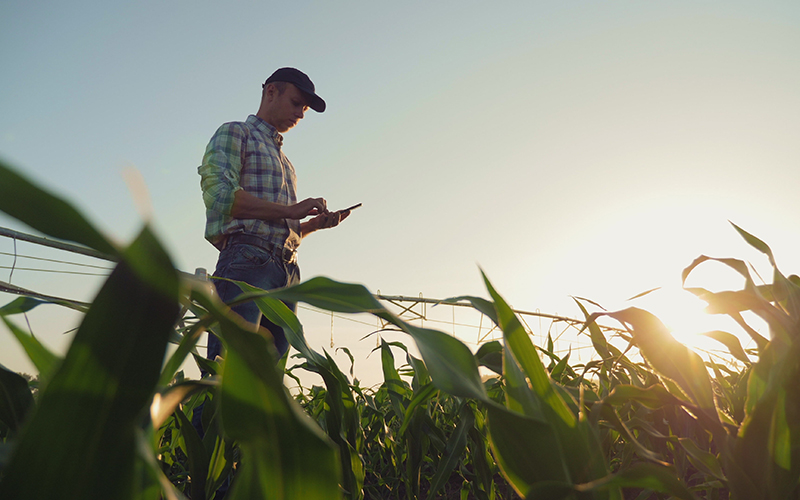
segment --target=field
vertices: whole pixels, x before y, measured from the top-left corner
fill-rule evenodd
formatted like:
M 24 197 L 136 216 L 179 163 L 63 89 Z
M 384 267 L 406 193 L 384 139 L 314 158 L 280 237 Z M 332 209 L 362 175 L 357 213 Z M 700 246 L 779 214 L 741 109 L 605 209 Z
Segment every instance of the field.
M 86 313 L 66 357 L 55 355 L 19 325 L 15 316 L 47 302 L 25 296 L 0 308 L 0 317 L 39 370 L 35 399 L 28 380 L 0 366 L 0 498 L 123 499 L 287 499 L 378 498 L 573 499 L 694 498 L 750 500 L 800 498 L 800 387 L 796 383 L 800 369 L 800 278 L 781 274 L 766 243 L 734 225 L 734 229 L 774 266 L 772 284 L 756 284 L 744 261 L 700 256 L 685 269 L 683 279 L 708 261 L 720 262 L 745 279 L 743 290 L 713 293 L 701 288 L 686 289 L 708 302 L 710 312 L 732 316 L 757 346 L 747 352 L 730 332 L 709 332 L 737 362 L 722 364 L 706 360 L 675 340 L 655 316 L 638 308 L 607 312 L 588 301 L 576 300 L 597 355 L 595 361 L 570 364 L 570 356 L 558 357 L 550 345 L 535 346 L 518 317 L 484 275 L 488 298 L 459 296 L 451 300 L 470 304 L 500 327 L 503 340 L 484 343 L 475 353 L 457 339 L 441 331 L 412 325 L 385 308 L 364 286 L 316 278 L 280 291 L 264 292 L 241 283 L 241 301 L 254 300 L 266 316 L 283 327 L 302 363 L 286 371 L 286 359 L 277 359 L 267 334 L 253 331 L 212 294 L 209 283 L 180 275 L 147 226 L 126 249 L 114 245 L 65 201 L 40 189 L 0 164 L 0 209 L 44 234 L 81 244 L 114 257 L 118 264 L 91 305 L 58 303 Z M 415 358 L 402 342 L 379 342 L 384 382 L 376 388 L 362 388 L 326 353 L 309 348 L 301 324 L 281 300 L 295 301 L 338 313 L 370 313 L 406 335 L 421 355 Z M 196 342 L 208 330 L 221 337 L 226 349 L 225 360 L 209 361 L 196 353 Z M 296 377 L 300 369 L 319 374 L 324 385 L 288 392 L 286 377 Z M 770 326 L 770 339 L 759 335 L 741 316 L 745 310 L 756 314 Z M 179 368 L 191 356 L 209 377 L 187 380 Z M 601 319 L 619 325 L 613 332 L 599 325 Z M 493 376 L 482 376 L 479 367 L 490 370 Z

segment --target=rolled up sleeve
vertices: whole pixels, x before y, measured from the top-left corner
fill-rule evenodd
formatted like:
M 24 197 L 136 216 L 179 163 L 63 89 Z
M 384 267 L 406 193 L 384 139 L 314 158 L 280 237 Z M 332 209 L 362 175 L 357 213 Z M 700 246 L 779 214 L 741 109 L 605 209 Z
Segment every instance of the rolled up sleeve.
M 246 138 L 246 131 L 238 123 L 228 123 L 222 125 L 213 136 L 206 149 L 202 164 L 198 169 L 201 179 L 201 185 L 204 203 L 209 215 L 215 214 L 221 218 L 230 218 L 235 192 L 241 189 L 240 182 L 240 177 L 242 169 L 242 155 Z

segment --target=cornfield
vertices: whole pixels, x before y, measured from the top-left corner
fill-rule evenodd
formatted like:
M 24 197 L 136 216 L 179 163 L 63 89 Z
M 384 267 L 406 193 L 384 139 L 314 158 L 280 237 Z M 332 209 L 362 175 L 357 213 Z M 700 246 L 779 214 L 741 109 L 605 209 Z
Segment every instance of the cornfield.
M 236 301 L 254 301 L 269 319 L 283 328 L 302 363 L 286 370 L 286 358 L 278 360 L 267 332 L 255 332 L 213 294 L 209 283 L 182 277 L 147 226 L 127 248 L 117 247 L 66 201 L 37 187 L 5 165 L 0 165 L 0 210 L 46 235 L 80 244 L 115 257 L 117 265 L 89 307 L 60 302 L 85 314 L 67 354 L 61 358 L 16 324 L 15 316 L 48 302 L 23 296 L 0 308 L 0 318 L 39 371 L 36 401 L 26 378 L 0 366 L 0 499 L 433 499 L 640 499 L 653 498 L 762 500 L 800 498 L 800 372 L 800 278 L 781 274 L 766 243 L 734 225 L 743 238 L 766 256 L 774 270 L 773 283 L 756 285 L 744 261 L 700 256 L 683 272 L 683 279 L 709 260 L 719 261 L 744 278 L 744 289 L 714 293 L 701 288 L 686 288 L 708 303 L 709 312 L 734 317 L 757 346 L 747 351 L 730 332 L 709 332 L 738 362 L 737 366 L 709 361 L 676 341 L 655 316 L 641 309 L 590 312 L 591 302 L 576 300 L 597 355 L 595 361 L 572 365 L 548 346 L 535 346 L 517 316 L 484 275 L 488 297 L 455 297 L 490 318 L 502 332 L 502 340 L 485 343 L 474 353 L 454 336 L 401 321 L 362 286 L 317 277 L 290 288 L 267 292 L 239 283 L 243 293 Z M 384 383 L 369 390 L 347 376 L 327 352 L 310 349 L 299 320 L 281 301 L 301 302 L 336 313 L 371 313 L 405 334 L 418 348 L 418 359 L 401 342 L 379 342 Z M 194 347 L 204 332 L 214 332 L 225 344 L 225 359 L 207 360 Z M 318 374 L 325 384 L 289 393 L 284 381 L 301 369 Z M 614 346 L 597 322 L 601 317 L 618 323 L 623 349 Z M 763 337 L 742 319 L 745 310 L 756 314 L 770 326 L 770 339 Z M 186 379 L 179 367 L 191 357 L 208 376 L 198 380 Z M 495 374 L 482 378 L 479 366 Z

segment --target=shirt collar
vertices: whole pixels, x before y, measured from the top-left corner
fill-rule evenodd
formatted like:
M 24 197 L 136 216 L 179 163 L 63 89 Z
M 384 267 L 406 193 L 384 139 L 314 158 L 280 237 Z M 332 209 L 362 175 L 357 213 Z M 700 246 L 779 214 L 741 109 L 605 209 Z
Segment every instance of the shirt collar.
M 246 122 L 260 131 L 268 137 L 272 138 L 275 143 L 281 148 L 283 141 L 283 136 L 278 132 L 276 128 L 261 118 L 255 115 L 249 115 Z

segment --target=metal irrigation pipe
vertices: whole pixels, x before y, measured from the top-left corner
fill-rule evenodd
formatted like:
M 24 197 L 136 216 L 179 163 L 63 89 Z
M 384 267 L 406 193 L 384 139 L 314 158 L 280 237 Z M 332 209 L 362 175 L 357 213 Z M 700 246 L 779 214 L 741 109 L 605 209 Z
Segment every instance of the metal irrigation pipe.
M 49 247 L 72 252 L 100 259 L 114 262 L 116 260 L 113 256 L 79 245 L 64 242 L 28 234 L 0 227 L 0 236 L 4 236 L 10 238 L 18 240 L 25 241 Z

